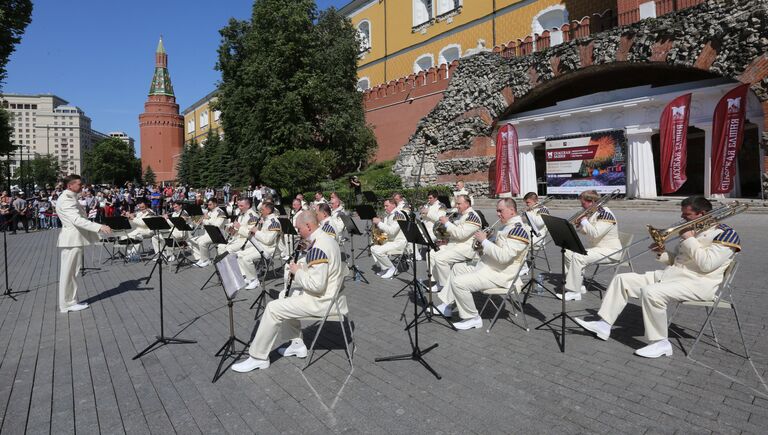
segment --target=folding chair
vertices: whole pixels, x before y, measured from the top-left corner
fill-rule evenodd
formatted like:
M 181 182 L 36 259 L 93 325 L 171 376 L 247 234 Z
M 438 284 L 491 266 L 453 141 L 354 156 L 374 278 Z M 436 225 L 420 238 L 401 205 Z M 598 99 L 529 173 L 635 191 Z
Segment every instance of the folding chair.
M 594 265 L 595 268 L 591 276 L 585 278 L 587 288 L 594 287 L 599 293 L 600 300 L 603 295 L 603 290 L 593 284 L 595 284 L 595 278 L 598 274 L 601 266 L 606 268 L 610 267 L 614 267 L 614 272 L 609 282 L 613 280 L 619 272 L 620 267 L 629 267 L 632 273 L 635 270 L 631 261 L 628 247 L 632 244 L 634 237 L 632 233 L 619 232 L 619 238 L 622 248 L 620 256 L 617 260 L 612 260 L 609 262 L 587 265 L 589 266 Z
M 345 296 L 341 295 L 344 289 L 343 283 L 341 287 L 334 296 L 323 317 L 303 317 L 296 320 L 319 322 L 319 325 L 309 349 L 309 356 L 302 370 L 305 370 L 311 363 L 315 350 L 315 346 L 318 339 L 326 322 L 338 322 L 340 326 L 344 340 L 346 356 L 350 365 L 350 370 L 353 369 L 353 355 L 355 350 L 354 333 L 350 317 L 348 311 L 348 307 Z M 348 339 L 345 327 L 345 322 L 350 332 Z M 347 313 L 343 314 L 341 307 L 347 307 Z M 333 314 L 330 313 L 334 310 Z
M 548 234 L 547 236 L 543 237 L 537 241 L 533 245 L 533 254 L 535 259 L 539 259 L 543 258 L 547 265 L 546 271 L 550 271 L 551 268 L 546 249 L 549 239 L 547 238 Z M 531 269 L 535 268 L 535 262 L 531 267 Z
M 668 324 L 670 326 L 681 305 L 703 307 L 706 313 L 706 317 L 704 322 L 698 332 L 691 348 L 686 354 L 689 359 L 693 359 L 691 355 L 699 342 L 707 326 L 709 326 L 712 333 L 713 339 L 718 349 L 721 349 L 711 317 L 717 308 L 730 308 L 733 312 L 734 316 L 745 353 L 744 357 L 751 362 L 751 357 L 744 337 L 742 328 L 737 309 L 733 299 L 733 289 L 732 282 L 738 269 L 738 263 L 735 258 L 727 268 L 725 272 L 721 283 L 712 299 L 708 301 L 684 301 L 678 302 L 673 313 L 669 319 Z
M 520 277 L 520 273 L 523 269 L 531 261 L 525 260 L 518 269 L 511 284 L 508 288 L 493 288 L 480 291 L 487 296 L 486 300 L 479 312 L 481 317 L 489 303 L 496 309 L 496 311 L 485 333 L 489 333 L 496 322 L 501 312 L 505 307 L 508 301 L 511 305 L 512 309 L 510 312 L 514 317 L 518 317 L 518 312 L 522 315 L 524 327 L 520 327 L 527 332 L 530 331 L 520 298 L 520 290 L 516 284 Z M 499 304 L 493 301 L 494 296 L 500 296 Z M 507 318 L 510 322 L 518 326 L 510 317 Z
M 403 271 L 408 270 L 408 267 L 412 267 L 412 248 L 411 244 L 406 244 L 405 248 L 401 254 L 397 254 L 393 257 L 396 257 L 393 262 L 393 264 L 397 271 L 396 271 L 395 275 L 399 275 L 401 270 L 401 265 L 405 265 L 407 267 Z

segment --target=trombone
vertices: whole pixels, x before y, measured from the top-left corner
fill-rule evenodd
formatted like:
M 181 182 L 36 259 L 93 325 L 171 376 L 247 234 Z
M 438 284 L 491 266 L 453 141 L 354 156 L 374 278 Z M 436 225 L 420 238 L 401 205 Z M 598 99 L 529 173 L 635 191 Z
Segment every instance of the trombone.
M 606 194 L 601 197 L 589 207 L 586 209 L 578 211 L 567 220 L 572 224 L 577 225 L 584 218 L 588 219 L 602 207 L 610 201 L 615 199 L 619 197 L 620 193 L 620 189 L 616 189 L 610 193 Z
M 497 230 L 494 228 L 500 221 L 500 219 L 496 219 L 498 220 L 488 227 L 481 230 L 486 233 L 488 240 L 495 241 L 496 234 Z M 477 240 L 474 240 L 472 248 L 477 252 L 478 256 L 483 256 L 483 248 L 482 243 Z
M 529 212 L 540 209 L 540 208 L 545 206 L 548 203 L 554 199 L 554 197 L 548 197 L 542 201 L 535 204 L 531 206 L 526 208 L 525 212 Z

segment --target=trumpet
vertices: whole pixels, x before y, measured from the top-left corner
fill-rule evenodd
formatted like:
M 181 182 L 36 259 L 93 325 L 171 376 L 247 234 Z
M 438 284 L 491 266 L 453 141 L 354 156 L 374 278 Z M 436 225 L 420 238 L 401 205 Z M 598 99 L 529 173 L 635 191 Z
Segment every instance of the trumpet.
M 616 189 L 608 194 L 604 195 L 595 202 L 591 206 L 584 210 L 580 210 L 573 215 L 567 220 L 574 225 L 578 225 L 580 221 L 584 218 L 588 219 L 602 207 L 610 201 L 616 199 L 620 194 L 620 189 Z
M 494 227 L 500 222 L 499 218 L 494 224 L 481 230 L 486 233 L 488 240 L 494 242 L 496 237 L 497 230 Z M 478 256 L 483 256 L 483 248 L 482 243 L 477 240 L 473 241 L 473 249 L 477 252 Z
M 535 204 L 529 207 L 527 207 L 525 211 L 528 212 L 533 211 L 545 206 L 548 203 L 554 199 L 554 197 L 548 197 L 542 201 Z
M 696 235 L 707 230 L 720 223 L 721 221 L 743 212 L 749 208 L 749 204 L 742 204 L 736 201 L 713 210 L 696 219 L 689 221 L 664 229 L 658 229 L 648 225 L 648 230 L 654 246 L 663 249 L 668 242 L 677 238 L 683 233 L 693 231 Z
M 447 241 L 449 237 L 447 231 L 446 225 L 439 221 L 436 221 L 433 226 L 433 232 L 438 240 Z M 454 218 L 458 215 L 458 211 L 454 211 L 446 215 L 449 221 L 449 222 L 453 222 Z

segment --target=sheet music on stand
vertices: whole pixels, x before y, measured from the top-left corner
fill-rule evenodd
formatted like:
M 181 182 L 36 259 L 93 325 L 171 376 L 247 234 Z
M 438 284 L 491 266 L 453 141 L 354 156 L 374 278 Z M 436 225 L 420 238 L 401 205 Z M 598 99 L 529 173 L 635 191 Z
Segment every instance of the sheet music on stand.
M 541 234 L 541 230 L 542 228 L 537 226 L 534 219 L 533 218 L 533 213 L 532 211 L 528 211 L 523 213 L 532 232 L 535 237 L 539 237 Z
M 236 255 L 226 255 L 222 258 L 218 259 L 215 265 L 221 279 L 221 283 L 228 299 L 233 299 L 239 290 L 243 288 L 246 285 L 238 264 Z

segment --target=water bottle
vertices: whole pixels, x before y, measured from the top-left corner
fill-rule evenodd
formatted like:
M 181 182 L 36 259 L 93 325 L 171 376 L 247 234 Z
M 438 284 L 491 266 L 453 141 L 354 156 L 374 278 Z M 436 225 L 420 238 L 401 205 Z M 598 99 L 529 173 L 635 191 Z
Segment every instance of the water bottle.
M 541 283 L 543 279 L 543 275 L 539 272 L 536 276 L 534 288 L 534 293 L 538 295 L 540 295 L 544 293 L 544 289 L 542 285 L 539 283 Z

